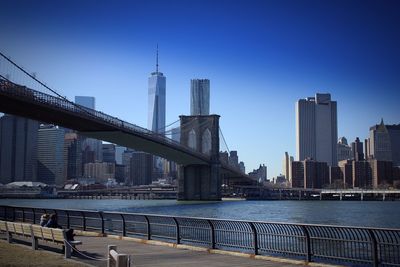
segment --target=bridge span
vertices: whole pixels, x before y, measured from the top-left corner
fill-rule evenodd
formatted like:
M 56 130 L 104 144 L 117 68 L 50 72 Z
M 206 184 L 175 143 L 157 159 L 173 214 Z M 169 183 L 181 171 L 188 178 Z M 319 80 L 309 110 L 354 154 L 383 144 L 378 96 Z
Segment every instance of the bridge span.
M 217 115 L 205 116 L 181 116 L 181 127 L 191 128 L 200 127 L 196 120 L 206 122 L 211 130 L 212 134 L 212 143 L 209 153 L 201 153 L 201 150 L 189 147 L 187 137 L 183 143 L 181 134 L 181 142 L 177 142 L 161 134 L 146 129 L 101 112 L 78 105 L 62 97 L 44 93 L 13 82 L 0 74 L 0 112 L 2 112 L 57 125 L 78 131 L 79 133 L 88 137 L 98 139 L 152 154 L 180 164 L 179 176 L 178 199 L 187 200 L 216 200 L 221 199 L 221 187 L 222 181 L 238 182 L 243 184 L 252 184 L 256 183 L 252 178 L 227 164 L 219 161 L 219 124 Z M 200 148 L 202 139 L 198 139 Z

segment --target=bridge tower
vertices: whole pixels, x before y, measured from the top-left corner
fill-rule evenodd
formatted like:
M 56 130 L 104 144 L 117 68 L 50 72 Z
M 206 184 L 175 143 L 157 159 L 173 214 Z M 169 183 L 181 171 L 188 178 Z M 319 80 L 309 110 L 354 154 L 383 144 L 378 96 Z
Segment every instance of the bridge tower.
M 178 173 L 178 200 L 221 200 L 221 183 L 220 172 L 219 149 L 219 115 L 199 115 L 195 116 L 180 116 L 181 135 L 180 140 L 181 144 L 190 147 L 203 154 L 210 156 L 211 164 L 207 165 L 180 165 Z

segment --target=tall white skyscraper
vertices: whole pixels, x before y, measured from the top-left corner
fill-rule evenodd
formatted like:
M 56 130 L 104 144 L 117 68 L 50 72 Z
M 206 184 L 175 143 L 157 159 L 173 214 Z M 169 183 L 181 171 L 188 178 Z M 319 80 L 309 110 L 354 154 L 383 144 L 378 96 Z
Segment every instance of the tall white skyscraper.
M 300 99 L 296 104 L 296 156 L 298 161 L 303 161 L 308 157 L 320 162 L 326 162 L 331 166 L 337 166 L 337 101 L 331 101 L 331 95 L 317 93 L 315 97 L 309 97 L 306 99 Z
M 209 115 L 210 113 L 210 81 L 207 79 L 193 79 L 191 80 L 190 111 L 192 116 L 195 115 Z
M 158 49 L 157 47 L 156 66 L 156 71 L 151 73 L 151 75 L 148 80 L 148 129 L 157 132 L 163 132 L 165 127 L 166 113 L 166 78 L 163 73 L 159 72 L 158 65 Z

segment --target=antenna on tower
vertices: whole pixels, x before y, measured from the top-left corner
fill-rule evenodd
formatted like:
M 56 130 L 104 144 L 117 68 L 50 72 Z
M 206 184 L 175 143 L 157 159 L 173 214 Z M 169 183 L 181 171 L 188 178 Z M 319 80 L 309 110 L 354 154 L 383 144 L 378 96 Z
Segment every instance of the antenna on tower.
M 158 74 L 158 66 L 159 68 L 158 61 L 158 45 L 157 43 L 157 47 L 156 60 L 156 71 Z

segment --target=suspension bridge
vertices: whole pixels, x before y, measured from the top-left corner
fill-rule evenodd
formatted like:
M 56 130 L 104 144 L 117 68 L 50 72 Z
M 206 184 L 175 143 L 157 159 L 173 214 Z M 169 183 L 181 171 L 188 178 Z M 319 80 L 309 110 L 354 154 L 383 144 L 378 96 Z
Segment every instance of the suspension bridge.
M 253 184 L 254 180 L 238 169 L 219 159 L 220 151 L 220 138 L 223 142 L 224 146 L 228 147 L 219 125 L 219 115 L 201 116 L 180 116 L 180 120 L 166 126 L 173 126 L 180 121 L 180 142 L 167 137 L 171 134 L 171 130 L 162 129 L 158 132 L 151 131 L 102 112 L 77 105 L 52 88 L 48 86 L 34 75 L 29 73 L 5 55 L 0 52 L 0 112 L 24 117 L 42 122 L 49 123 L 75 130 L 85 136 L 105 141 L 161 157 L 179 164 L 178 179 L 178 199 L 187 200 L 217 200 L 221 198 L 221 189 L 222 181 L 226 184 Z

